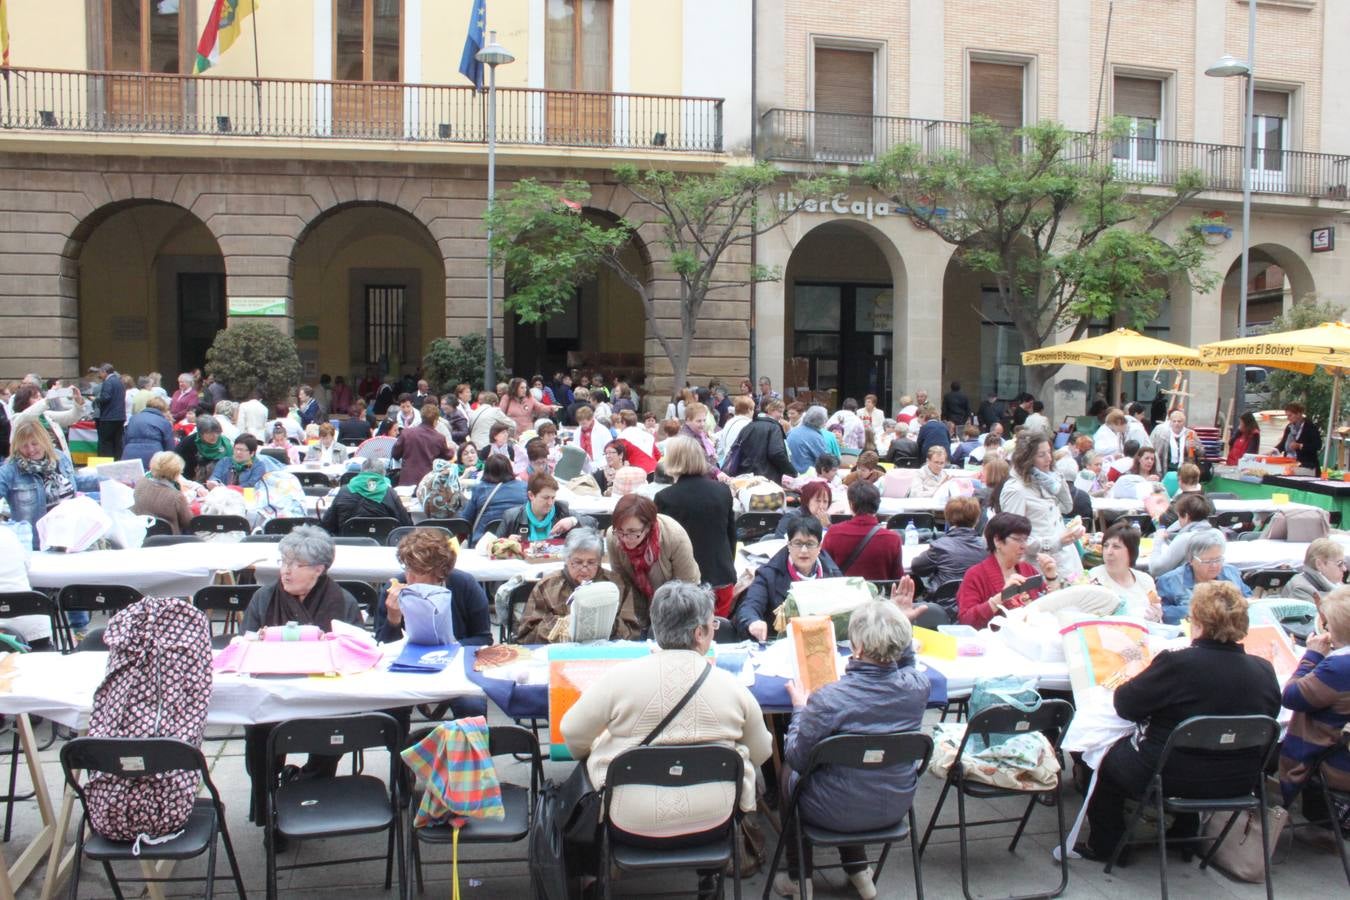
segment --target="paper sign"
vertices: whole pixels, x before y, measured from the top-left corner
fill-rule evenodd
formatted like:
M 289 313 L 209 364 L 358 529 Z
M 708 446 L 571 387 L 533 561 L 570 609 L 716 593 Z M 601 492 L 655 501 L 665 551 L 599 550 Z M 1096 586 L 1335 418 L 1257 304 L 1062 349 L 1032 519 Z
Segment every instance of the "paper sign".
M 564 716 L 585 690 L 618 665 L 650 654 L 650 648 L 646 644 L 632 643 L 617 643 L 602 645 L 557 645 L 548 647 L 549 687 L 550 759 L 568 761 L 571 757 L 561 732 L 561 723 Z
M 1281 626 L 1273 624 L 1254 624 L 1249 627 L 1247 635 L 1240 641 L 1247 653 L 1263 658 L 1272 663 L 1279 683 L 1283 685 L 1295 672 L 1299 661 L 1285 631 Z
M 1153 656 L 1147 641 L 1147 628 L 1132 623 L 1113 621 L 1088 621 L 1069 626 L 1061 631 L 1075 702 L 1082 709 L 1092 704 L 1092 693 L 1111 692 L 1147 668 Z

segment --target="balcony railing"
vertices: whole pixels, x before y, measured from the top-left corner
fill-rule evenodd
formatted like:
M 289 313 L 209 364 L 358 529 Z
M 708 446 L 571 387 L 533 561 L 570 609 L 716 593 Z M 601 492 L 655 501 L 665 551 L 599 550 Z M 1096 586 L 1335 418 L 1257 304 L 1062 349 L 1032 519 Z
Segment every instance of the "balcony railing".
M 468 86 L 249 78 L 9 68 L 0 127 L 55 132 L 102 132 L 313 139 L 346 139 L 479 144 L 487 141 L 487 95 Z M 498 88 L 497 139 L 501 144 L 640 149 L 686 152 L 722 152 L 722 100 L 714 98 Z
M 764 112 L 760 124 L 762 154 L 766 159 L 855 165 L 871 162 L 898 145 L 913 144 L 930 154 L 946 152 L 972 153 L 969 123 L 951 121 L 827 113 L 776 108 Z M 1065 149 L 1066 159 L 1110 160 L 1125 181 L 1166 187 L 1175 184 L 1182 173 L 1198 172 L 1208 189 L 1238 191 L 1242 189 L 1243 148 L 1239 146 L 1158 139 L 1126 138 L 1113 141 L 1099 134 L 1076 133 Z M 1350 156 L 1287 150 L 1256 152 L 1251 171 L 1252 191 L 1323 199 L 1350 200 Z

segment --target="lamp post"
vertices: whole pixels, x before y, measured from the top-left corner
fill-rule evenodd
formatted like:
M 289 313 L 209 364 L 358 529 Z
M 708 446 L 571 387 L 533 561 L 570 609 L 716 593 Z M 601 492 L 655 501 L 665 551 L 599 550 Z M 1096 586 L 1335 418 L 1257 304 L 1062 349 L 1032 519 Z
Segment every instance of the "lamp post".
M 475 54 L 475 59 L 489 68 L 487 209 L 490 215 L 495 201 L 496 108 L 495 73 L 497 66 L 511 63 L 516 58 L 496 41 L 496 31 L 489 31 L 489 44 Z M 494 266 L 492 246 L 493 233 L 490 218 L 487 226 L 486 283 L 486 317 L 485 390 L 496 390 L 494 322 Z
M 1243 121 L 1242 186 L 1242 231 L 1240 269 L 1238 337 L 1245 337 L 1249 286 L 1250 221 L 1251 215 L 1251 182 L 1253 126 L 1255 37 L 1256 12 L 1255 0 L 1248 0 L 1248 52 L 1246 63 L 1227 54 L 1205 70 L 1207 76 L 1223 78 L 1232 77 L 1245 77 L 1246 96 Z M 1236 389 L 1235 408 L 1239 416 L 1244 411 L 1245 401 L 1245 366 L 1238 364 L 1235 368 L 1237 385 Z

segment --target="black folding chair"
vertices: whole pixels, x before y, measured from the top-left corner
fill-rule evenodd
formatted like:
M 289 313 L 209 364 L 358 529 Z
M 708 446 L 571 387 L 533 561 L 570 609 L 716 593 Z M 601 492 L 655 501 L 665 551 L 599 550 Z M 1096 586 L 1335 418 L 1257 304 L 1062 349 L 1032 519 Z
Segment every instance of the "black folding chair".
M 1331 789 L 1328 785 L 1329 759 L 1334 753 L 1350 751 L 1350 728 L 1343 728 L 1340 741 L 1327 749 L 1319 758 L 1316 781 L 1320 784 L 1324 803 L 1330 819 L 1329 824 L 1336 839 L 1336 844 L 1348 884 L 1350 884 L 1350 849 L 1345 842 L 1349 836 L 1342 824 L 1339 809 L 1350 808 L 1350 791 Z
M 173 535 L 175 532 L 173 524 L 161 517 L 155 517 L 154 522 L 146 529 L 146 538 L 159 535 Z
M 110 615 L 141 600 L 143 596 L 136 588 L 120 585 L 72 584 L 61 588 L 57 598 L 61 621 L 61 629 L 64 636 L 64 648 L 67 653 L 75 648 L 74 632 L 69 620 L 69 613 L 75 611 L 104 612 Z
M 216 534 L 235 533 L 248 533 L 252 530 L 248 520 L 241 516 L 221 515 L 199 515 L 192 518 L 188 530 L 193 533 L 212 533 Z
M 263 525 L 262 533 L 268 535 L 286 535 L 295 528 L 304 525 L 311 525 L 322 527 L 322 523 L 319 519 L 311 517 L 281 517 L 267 520 Z
M 256 584 L 245 585 L 211 585 L 199 589 L 192 598 L 193 605 L 207 615 L 209 623 L 212 612 L 225 612 L 221 621 L 221 633 L 212 635 L 211 641 L 213 648 L 220 649 L 228 645 L 237 631 L 245 610 L 260 586 Z
M 428 518 L 417 524 L 423 527 L 441 527 L 451 532 L 462 544 L 467 542 L 471 535 L 472 525 L 468 520 L 460 518 Z
M 500 529 L 502 520 L 498 518 L 487 523 L 484 529 L 484 533 L 490 533 L 496 536 L 500 536 L 498 533 Z
M 268 900 L 278 896 L 277 875 L 281 870 L 333 866 L 334 859 L 277 866 L 276 837 L 298 840 L 356 835 L 390 831 L 387 851 L 384 856 L 342 857 L 340 863 L 386 861 L 384 889 L 391 887 L 393 868 L 397 857 L 400 897 L 404 895 L 406 876 L 401 815 L 401 735 L 398 723 L 386 713 L 367 713 L 353 716 L 287 720 L 275 726 L 268 736 L 265 812 L 264 810 L 267 894 Z M 350 753 L 377 748 L 387 749 L 389 757 L 388 783 L 368 774 L 301 779 L 279 784 L 280 766 L 287 754 L 308 753 L 329 755 Z
M 746 512 L 737 516 L 735 521 L 736 535 L 737 541 L 744 543 L 752 543 L 774 534 L 782 518 L 782 512 Z
M 1020 734 L 1035 731 L 1046 735 L 1057 757 L 1060 743 L 1073 717 L 1073 706 L 1064 700 L 1042 701 L 1038 709 L 1028 712 L 1006 705 L 988 707 L 969 719 L 956 759 L 949 770 L 920 846 L 920 853 L 924 852 L 934 830 L 958 828 L 962 889 L 967 900 L 974 900 L 969 886 L 969 853 L 967 831 L 971 827 L 1017 822 L 1018 826 L 1008 849 L 1010 853 L 1015 851 L 1033 811 L 1042 797 L 1056 808 L 1061 876 L 1058 885 L 1052 890 L 1011 897 L 1006 900 L 1028 900 L 1032 898 L 1055 897 L 1064 892 L 1068 882 L 1068 856 L 1063 802 L 1060 796 L 1062 773 L 1057 775 L 1054 787 L 1041 790 L 1016 790 L 998 787 L 967 778 L 962 760 L 973 735 L 981 735 L 987 741 L 991 734 Z M 966 797 L 984 800 L 1003 798 L 1027 798 L 1027 808 L 1020 817 L 967 821 Z M 957 791 L 958 823 L 937 825 L 947 794 L 953 789 Z
M 217 834 L 223 843 L 237 895 L 244 899 L 246 893 L 228 829 L 224 807 L 200 749 L 172 738 L 104 738 L 78 737 L 61 746 L 60 757 L 66 783 L 78 797 L 84 810 L 78 826 L 70 891 L 72 900 L 77 897 L 83 857 L 101 862 L 115 897 L 123 896 L 111 863 L 191 859 L 207 853 L 206 873 L 201 877 L 143 877 L 123 879 L 133 883 L 205 881 L 204 896 L 209 900 L 214 894 Z M 89 820 L 87 798 L 78 773 L 104 773 L 132 780 L 181 771 L 196 771 L 210 796 L 195 798 L 191 812 L 180 834 L 163 843 L 115 841 L 95 833 Z
M 193 533 L 185 534 L 160 534 L 148 535 L 141 546 L 148 548 L 152 547 L 171 546 L 192 543 L 200 543 L 204 541 L 200 535 Z
M 913 622 L 914 625 L 934 630 L 943 625 L 950 625 L 953 621 L 946 608 L 935 602 L 930 602 Z
M 745 763 L 738 752 L 731 748 L 713 745 L 663 745 L 634 747 L 618 755 L 609 765 L 602 793 L 601 847 L 598 864 L 602 899 L 609 900 L 611 893 L 611 867 L 623 872 L 677 869 L 685 872 L 707 870 L 717 879 L 712 896 L 723 896 L 726 864 L 730 861 L 734 898 L 741 899 L 740 864 L 740 795 Z M 694 846 L 660 846 L 659 841 L 645 840 L 641 846 L 624 842 L 625 834 L 614 826 L 610 812 L 614 791 L 621 787 L 639 785 L 659 788 L 684 789 L 699 784 L 727 783 L 733 790 L 729 817 L 705 843 Z M 685 897 L 693 892 L 685 889 L 671 894 Z
M 1297 574 L 1297 570 L 1287 566 L 1274 568 L 1249 569 L 1242 572 L 1241 577 L 1244 583 L 1253 590 L 1255 598 L 1270 594 L 1278 594 L 1293 577 Z
M 449 530 L 438 526 L 429 526 L 425 522 L 411 526 L 401 526 L 392 530 L 386 538 L 385 542 L 386 546 L 397 547 L 400 541 L 408 534 L 418 530 L 433 530 L 442 532 L 447 540 L 454 535 Z
M 917 512 L 902 512 L 890 516 L 886 523 L 886 529 L 904 532 L 907 527 L 912 524 L 917 532 L 920 543 L 930 543 L 938 534 L 935 516 L 929 513 Z
M 530 782 L 528 787 L 502 782 L 501 788 L 505 817 L 500 820 L 470 819 L 459 830 L 459 844 L 509 844 L 521 841 L 528 835 L 543 776 L 540 746 L 534 734 L 518 725 L 494 725 L 489 727 L 489 753 L 492 757 L 511 755 L 518 759 L 524 757 L 530 761 Z M 454 829 L 447 825 L 415 827 L 409 819 L 409 851 L 418 892 L 423 890 L 423 863 L 420 847 L 422 843 L 446 846 L 454 842 Z M 413 814 L 420 804 L 420 787 L 415 789 L 408 805 Z M 510 862 L 524 862 L 523 858 L 505 859 L 494 856 L 491 860 L 492 865 Z M 427 729 L 409 738 L 409 746 L 416 743 L 432 731 Z
M 338 535 L 348 537 L 368 537 L 375 540 L 377 544 L 384 544 L 390 532 L 399 527 L 399 523 L 397 519 L 390 517 L 352 517 L 341 524 Z
M 53 598 L 39 591 L 0 592 L 0 625 L 7 619 L 21 616 L 44 615 L 49 619 L 51 631 L 51 645 L 59 648 L 60 622 L 59 606 Z
M 499 643 L 514 643 L 516 627 L 528 601 L 529 596 L 538 583 L 537 581 L 526 581 L 517 585 L 511 590 L 507 605 L 506 615 L 499 632 Z
M 1225 512 L 1216 512 L 1208 518 L 1211 525 L 1234 535 L 1255 531 L 1255 516 L 1253 512 L 1247 511 L 1227 511 Z
M 323 487 L 329 490 L 333 485 L 333 481 L 328 475 L 320 471 L 304 471 L 298 470 L 293 472 L 302 487 Z
M 932 606 L 936 605 L 942 608 L 947 612 L 950 622 L 955 622 L 957 618 L 958 607 L 956 597 L 962 582 L 958 579 L 945 583 L 935 590 L 924 596 L 921 600 Z
M 834 869 L 841 865 L 807 866 L 806 847 L 837 847 L 850 845 L 883 844 L 880 856 L 875 862 L 873 881 L 879 880 L 892 844 L 909 837 L 917 899 L 923 899 L 921 856 L 917 841 L 917 824 L 913 806 L 891 826 L 864 832 L 841 833 L 819 827 L 801 818 L 799 806 L 800 797 L 816 771 L 826 766 L 858 770 L 879 781 L 895 779 L 912 766 L 915 779 L 920 778 L 928 766 L 933 746 L 932 738 L 918 731 L 875 735 L 841 734 L 827 738 L 814 747 L 792 793 L 783 821 L 785 833 L 789 822 L 797 821 L 796 837 L 801 883 L 809 882 L 812 869 Z M 780 859 L 786 847 L 781 832 L 765 881 L 764 900 L 769 898 Z
M 1146 790 L 1104 869 L 1109 874 L 1132 837 L 1145 809 L 1150 806 L 1157 812 L 1157 840 L 1162 899 L 1168 898 L 1166 846 L 1169 842 L 1163 824 L 1166 812 L 1193 814 L 1206 813 L 1232 813 L 1222 831 L 1202 857 L 1200 867 L 1205 869 L 1243 811 L 1259 812 L 1262 844 L 1265 860 L 1265 887 L 1268 900 L 1274 897 L 1269 862 L 1271 848 L 1268 831 L 1265 769 L 1275 751 L 1281 729 L 1275 719 L 1265 716 L 1195 716 L 1182 721 L 1170 733 Z M 1251 782 L 1245 792 L 1226 798 L 1191 799 L 1172 795 L 1163 781 L 1163 773 L 1172 752 L 1192 753 L 1207 757 L 1246 755 L 1252 759 Z M 1209 841 L 1205 836 L 1172 839 L 1171 843 Z
M 335 546 L 350 546 L 378 547 L 382 544 L 373 537 L 361 536 L 357 537 L 351 536 L 337 536 L 332 539 Z
M 613 517 L 611 513 L 600 512 L 588 514 L 596 523 L 596 530 L 602 533 L 608 530 L 611 526 Z
M 258 452 L 262 455 L 268 456 L 283 466 L 290 465 L 289 453 L 286 449 L 277 447 L 261 447 Z
M 1147 536 L 1152 534 L 1156 531 L 1156 526 L 1151 516 L 1143 513 L 1125 513 L 1118 517 L 1116 523 L 1124 522 L 1129 524 L 1135 528 L 1142 536 Z
M 379 592 L 375 586 L 369 583 L 357 581 L 338 581 L 338 586 L 345 590 L 356 599 L 366 618 L 367 625 L 372 624 L 379 600 Z

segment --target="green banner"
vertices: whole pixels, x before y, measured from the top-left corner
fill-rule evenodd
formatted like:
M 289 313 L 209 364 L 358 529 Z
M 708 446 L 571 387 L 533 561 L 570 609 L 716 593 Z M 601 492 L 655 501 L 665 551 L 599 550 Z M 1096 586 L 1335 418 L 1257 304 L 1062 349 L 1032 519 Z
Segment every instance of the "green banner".
M 287 312 L 287 300 L 283 297 L 232 297 L 228 299 L 227 316 L 271 317 L 276 316 L 285 316 Z

